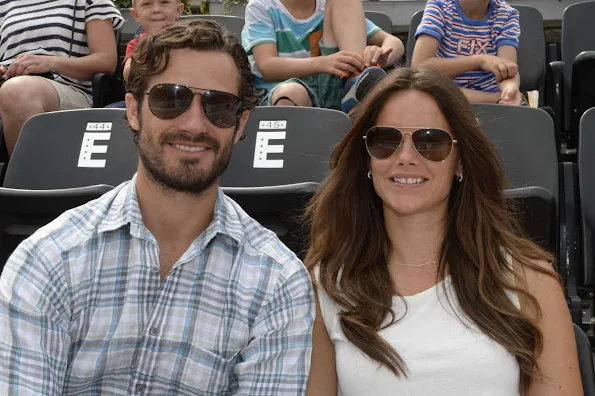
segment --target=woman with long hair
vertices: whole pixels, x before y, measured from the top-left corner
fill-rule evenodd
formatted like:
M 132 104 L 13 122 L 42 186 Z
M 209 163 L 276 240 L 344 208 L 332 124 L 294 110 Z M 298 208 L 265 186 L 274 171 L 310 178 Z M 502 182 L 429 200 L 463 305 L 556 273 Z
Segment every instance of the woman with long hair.
M 317 286 L 318 308 L 313 334 L 314 345 L 308 395 L 366 396 L 371 395 L 445 396 L 530 396 L 583 395 L 573 328 L 560 281 L 552 265 L 553 257 L 528 239 L 501 194 L 506 185 L 505 174 L 493 144 L 482 131 L 464 94 L 446 77 L 429 69 L 401 68 L 382 80 L 356 109 L 353 127 L 331 155 L 331 172 L 305 213 L 311 223 L 311 245 L 305 260 Z

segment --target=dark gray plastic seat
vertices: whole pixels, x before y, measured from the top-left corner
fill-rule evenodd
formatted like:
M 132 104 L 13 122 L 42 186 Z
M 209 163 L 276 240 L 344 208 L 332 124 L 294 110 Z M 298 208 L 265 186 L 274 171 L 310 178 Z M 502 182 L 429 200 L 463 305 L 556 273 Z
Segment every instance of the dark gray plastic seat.
M 546 188 L 533 186 L 534 187 L 528 187 L 504 190 L 504 195 L 507 200 L 513 200 L 515 209 L 518 213 L 523 226 L 528 236 L 536 243 L 554 255 L 558 248 L 558 239 L 557 204 L 553 195 Z
M 582 324 L 582 302 L 577 291 L 579 284 L 576 274 L 580 272 L 581 265 L 577 253 L 577 222 L 575 213 L 577 209 L 576 194 L 576 164 L 568 163 L 559 164 L 553 121 L 550 115 L 541 109 L 527 107 L 490 104 L 477 104 L 472 106 L 483 129 L 495 144 L 510 182 L 514 188 L 531 187 L 541 187 L 549 191 L 555 199 L 556 214 L 555 218 L 557 247 L 553 252 L 556 256 L 560 273 L 564 279 L 574 324 Z M 536 222 L 533 230 L 545 226 L 538 217 L 534 217 Z
M 138 167 L 138 156 L 131 131 L 124 126 L 124 109 L 86 109 L 46 113 L 34 116 L 25 123 L 7 169 L 4 185 L 0 190 L 0 244 L 2 264 L 18 243 L 65 211 L 94 199 L 132 177 Z
M 595 1 L 588 1 L 570 5 L 564 11 L 562 18 L 562 31 L 561 44 L 562 60 L 564 63 L 564 85 L 569 94 L 572 80 L 573 66 L 573 62 L 578 55 L 584 51 L 595 51 L 595 36 L 592 29 L 595 25 Z
M 582 219 L 582 257 L 583 261 L 582 276 L 582 282 L 586 287 L 591 287 L 595 286 L 595 175 L 594 167 L 595 149 L 595 109 L 589 109 L 582 117 L 580 122 L 579 143 L 580 148 L 578 158 L 578 168 L 580 196 Z
M 414 13 L 410 21 L 409 28 L 407 44 L 406 49 L 406 60 L 408 64 L 411 64 L 412 56 L 416 41 L 415 36 L 416 31 L 422 19 L 424 10 Z
M 545 111 L 530 107 L 512 106 L 492 104 L 474 104 L 473 109 L 483 129 L 496 145 L 509 180 L 514 188 L 533 186 L 543 187 L 552 193 L 558 203 L 559 201 L 559 177 L 555 135 L 552 119 Z
M 564 11 L 562 18 L 561 50 L 562 60 L 550 62 L 548 69 L 548 92 L 547 103 L 553 108 L 556 119 L 556 127 L 559 132 L 567 134 L 569 138 L 569 146 L 575 149 L 578 140 L 580 116 L 588 107 L 582 102 L 586 95 L 591 104 L 595 103 L 595 88 L 589 85 L 593 81 L 592 76 L 595 71 L 595 37 L 592 30 L 595 23 L 595 1 L 587 1 L 570 5 Z
M 222 176 L 220 183 L 226 193 L 235 200 L 253 217 L 266 227 L 276 232 L 283 242 L 297 254 L 301 253 L 305 247 L 304 234 L 298 216 L 302 213 L 304 206 L 329 171 L 329 158 L 333 149 L 348 131 L 351 126 L 351 121 L 347 115 L 335 110 L 316 108 L 274 106 L 276 107 L 258 107 L 252 112 L 245 130 L 245 138 L 236 144 L 229 166 Z
M 365 11 L 365 17 L 377 26 L 387 33 L 392 34 L 393 32 L 393 24 L 391 18 L 386 14 L 382 12 L 374 11 Z
M 589 339 L 583 330 L 575 324 L 574 329 L 577 348 L 580 370 L 583 386 L 584 396 L 595 396 L 595 378 L 593 362 L 593 356 Z

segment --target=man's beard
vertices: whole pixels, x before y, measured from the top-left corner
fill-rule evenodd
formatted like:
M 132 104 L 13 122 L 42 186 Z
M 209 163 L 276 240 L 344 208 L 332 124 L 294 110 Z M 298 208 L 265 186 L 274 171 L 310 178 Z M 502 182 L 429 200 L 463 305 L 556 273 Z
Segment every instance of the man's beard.
M 141 161 L 150 178 L 167 193 L 180 193 L 196 195 L 200 195 L 214 184 L 227 167 L 230 161 L 233 144 L 233 137 L 224 147 L 215 139 L 207 135 L 190 136 L 183 132 L 172 132 L 162 135 L 157 142 L 151 139 L 151 131 L 143 131 L 141 122 L 138 134 L 138 144 Z M 213 153 L 214 159 L 209 169 L 198 169 L 196 166 L 200 160 L 194 159 L 178 160 L 176 164 L 168 167 L 164 160 L 163 149 L 166 144 L 174 141 L 181 143 L 205 143 Z

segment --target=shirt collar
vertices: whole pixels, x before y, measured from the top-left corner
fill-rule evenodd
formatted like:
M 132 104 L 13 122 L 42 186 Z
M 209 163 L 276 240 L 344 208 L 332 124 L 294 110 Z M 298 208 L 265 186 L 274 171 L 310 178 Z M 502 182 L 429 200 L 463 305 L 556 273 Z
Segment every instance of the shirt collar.
M 156 241 L 143 222 L 136 191 L 136 173 L 128 183 L 123 185 L 109 206 L 108 212 L 97 228 L 99 233 L 112 231 L 130 225 L 130 235 L 142 239 Z M 221 234 L 229 236 L 239 244 L 243 241 L 243 233 L 242 214 L 237 205 L 231 200 L 218 188 L 213 216 L 209 225 L 205 230 L 193 243 L 197 250 L 202 250 L 216 235 Z

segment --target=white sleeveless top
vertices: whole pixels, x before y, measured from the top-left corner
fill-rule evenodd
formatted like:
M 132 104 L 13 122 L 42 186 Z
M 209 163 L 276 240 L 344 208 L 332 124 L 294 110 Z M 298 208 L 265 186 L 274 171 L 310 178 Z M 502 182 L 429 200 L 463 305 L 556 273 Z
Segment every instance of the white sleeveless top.
M 403 318 L 404 304 L 400 297 L 393 298 L 393 309 L 399 321 L 378 333 L 400 354 L 408 368 L 408 378 L 399 378 L 386 368 L 373 361 L 347 340 L 340 326 L 337 307 L 322 288 L 317 288 L 324 323 L 335 348 L 339 396 L 518 396 L 520 368 L 514 356 L 505 349 L 478 330 L 462 312 L 455 297 L 450 275 L 441 282 L 429 289 L 412 296 L 403 297 L 409 309 Z M 511 300 L 519 307 L 518 296 L 510 294 Z M 443 282 L 449 295 L 451 306 L 444 295 Z M 468 323 L 468 328 L 457 316 Z

